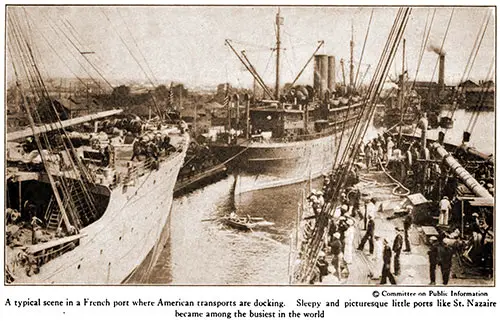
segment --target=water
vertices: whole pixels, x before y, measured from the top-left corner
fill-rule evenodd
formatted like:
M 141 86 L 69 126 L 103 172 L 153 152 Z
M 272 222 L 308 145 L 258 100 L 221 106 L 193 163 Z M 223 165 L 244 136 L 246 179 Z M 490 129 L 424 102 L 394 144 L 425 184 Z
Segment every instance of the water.
M 471 126 L 475 121 L 470 118 L 474 116 L 473 112 L 458 109 L 453 116 L 454 123 L 453 128 L 447 129 L 439 128 L 428 130 L 428 137 L 431 139 L 437 140 L 438 134 L 441 131 L 445 132 L 445 142 L 456 145 L 460 145 L 462 140 L 462 135 L 465 130 L 469 130 L 472 134 L 470 139 L 469 146 L 474 147 L 479 151 L 488 154 L 495 154 L 495 112 L 491 111 L 485 111 L 479 112 L 475 126 Z M 377 136 L 381 129 L 370 126 L 367 130 L 364 141 L 367 141 Z M 444 111 L 439 115 L 451 117 L 451 111 Z M 420 131 L 418 130 L 414 132 L 419 135 Z
M 495 112 L 491 111 L 485 111 L 479 112 L 475 126 L 472 129 L 468 128 L 471 118 L 474 114 L 473 112 L 462 110 L 464 109 L 458 109 L 453 116 L 454 123 L 452 129 L 444 130 L 446 134 L 445 141 L 454 144 L 461 144 L 462 136 L 464 130 L 469 129 L 472 133 L 469 146 L 474 146 L 481 152 L 488 154 L 495 154 Z M 429 134 L 437 136 L 437 133 L 442 129 L 432 129 Z M 451 116 L 451 112 L 443 111 L 440 115 L 447 116 Z
M 290 248 L 290 237 L 295 229 L 295 222 L 304 184 L 299 184 L 268 190 L 256 191 L 232 198 L 230 193 L 235 179 L 231 176 L 216 183 L 174 200 L 170 228 L 170 240 L 164 249 L 149 281 L 150 283 L 173 284 L 288 284 L 288 267 Z M 234 202 L 238 215 L 249 215 L 262 217 L 276 224 L 272 227 L 252 232 L 235 230 L 220 223 L 215 219 L 230 214 Z M 312 185 L 318 185 L 317 181 Z
M 223 180 L 182 197 L 175 199 L 172 207 L 170 229 L 170 239 L 163 250 L 148 283 L 171 284 L 215 284 L 219 285 L 234 284 L 288 284 L 289 255 L 290 251 L 290 236 L 294 233 L 297 210 L 305 183 L 248 193 L 233 199 L 231 196 L 234 180 L 231 176 Z M 274 222 L 275 226 L 261 231 L 247 232 L 230 229 L 213 219 L 224 216 L 230 213 L 235 204 L 238 214 L 264 217 L 269 221 Z M 481 112 L 470 143 L 484 153 L 494 153 L 495 120 L 493 112 Z M 463 131 L 468 125 L 472 113 L 458 109 L 455 115 L 454 129 L 449 129 L 446 135 L 447 139 L 458 144 L 461 140 Z M 369 128 L 368 132 L 373 134 L 377 132 L 374 128 Z M 437 136 L 439 130 L 433 130 Z

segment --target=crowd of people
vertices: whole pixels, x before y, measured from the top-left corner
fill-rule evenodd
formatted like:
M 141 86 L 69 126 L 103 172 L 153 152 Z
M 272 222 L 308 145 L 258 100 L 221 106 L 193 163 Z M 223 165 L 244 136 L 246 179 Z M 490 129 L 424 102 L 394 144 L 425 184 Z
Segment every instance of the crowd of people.
M 360 191 L 354 187 L 358 180 L 358 173 L 359 167 L 353 166 L 350 183 L 345 190 L 340 190 L 339 201 L 339 206 L 329 214 L 328 232 L 317 261 L 316 272 L 312 282 L 322 281 L 324 277 L 331 274 L 341 282 L 349 276 L 349 266 L 354 263 L 355 250 L 365 258 L 370 270 L 368 277 L 374 280 L 379 280 L 380 284 L 396 284 L 396 277 L 401 275 L 401 253 L 411 253 L 410 233 L 414 220 L 413 206 L 407 206 L 400 226 L 396 226 L 392 238 L 378 236 L 386 233 L 378 233 L 377 227 L 379 207 L 375 198 L 362 202 Z M 429 238 L 429 249 L 428 256 L 430 285 L 435 284 L 435 274 L 437 267 L 441 268 L 443 284 L 448 284 L 452 263 L 452 258 L 455 248 L 446 241 L 450 236 L 445 233 L 440 233 L 438 237 Z M 381 135 L 364 146 L 364 160 L 368 171 L 377 164 L 382 165 L 393 159 L 395 146 L 390 136 L 386 137 Z M 309 218 L 316 217 L 324 208 L 324 204 L 331 199 L 334 176 L 324 176 L 323 190 L 312 190 L 308 198 L 314 215 Z M 445 196 L 439 201 L 439 224 L 446 227 L 449 223 L 450 211 L 452 207 L 449 198 Z
M 311 283 L 320 282 L 328 275 L 333 275 L 340 283 L 349 277 L 349 267 L 353 264 L 367 264 L 369 269 L 367 277 L 372 281 L 377 281 L 381 284 L 397 284 L 396 278 L 402 274 L 401 256 L 403 252 L 408 253 L 412 252 L 409 233 L 412 226 L 412 208 L 408 208 L 408 213 L 403 220 L 403 228 L 396 225 L 393 238 L 378 236 L 376 219 L 379 214 L 376 200 L 372 198 L 364 206 L 365 210 L 361 211 L 362 206 L 358 206 L 355 211 L 352 202 L 345 202 L 331 215 L 329 223 L 327 237 L 318 258 L 314 277 Z M 447 285 L 450 278 L 452 263 L 452 257 L 455 251 L 454 245 L 450 244 L 448 235 L 442 233 L 437 236 L 430 237 L 429 242 L 428 260 L 429 268 L 429 284 L 434 285 L 436 281 L 436 271 L 439 266 L 441 271 L 443 285 Z M 313 190 L 309 198 L 313 211 L 317 211 L 317 209 L 324 200 L 322 191 Z M 354 260 L 356 252 L 367 259 Z

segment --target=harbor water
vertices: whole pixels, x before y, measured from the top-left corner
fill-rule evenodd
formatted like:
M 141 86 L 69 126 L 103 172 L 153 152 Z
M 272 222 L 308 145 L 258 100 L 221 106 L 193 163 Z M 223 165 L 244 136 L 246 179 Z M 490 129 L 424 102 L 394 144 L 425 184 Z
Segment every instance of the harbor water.
M 221 285 L 233 284 L 237 285 L 288 284 L 290 253 L 290 238 L 295 230 L 298 205 L 302 198 L 303 191 L 307 188 L 306 183 L 252 192 L 233 197 L 231 192 L 234 187 L 234 178 L 230 176 L 218 182 L 195 191 L 187 195 L 175 199 L 172 208 L 170 228 L 170 238 L 160 256 L 147 283 L 159 284 L 192 285 L 214 284 Z M 495 120 L 493 112 L 481 112 L 471 138 L 471 145 L 485 153 L 494 153 Z M 230 213 L 235 207 L 238 215 L 258 216 L 275 223 L 273 227 L 263 230 L 246 232 L 229 228 L 220 223 L 217 219 Z M 468 125 L 472 113 L 459 109 L 455 114 L 454 127 L 446 132 L 449 140 L 458 144 L 461 140 L 463 131 Z M 378 130 L 372 127 L 367 134 L 376 134 Z M 319 180 L 312 185 L 319 185 Z

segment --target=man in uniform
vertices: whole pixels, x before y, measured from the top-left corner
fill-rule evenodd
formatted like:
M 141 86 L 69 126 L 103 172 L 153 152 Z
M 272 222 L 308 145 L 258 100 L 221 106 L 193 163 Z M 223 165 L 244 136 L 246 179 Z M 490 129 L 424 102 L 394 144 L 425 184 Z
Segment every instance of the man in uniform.
M 331 243 L 332 264 L 335 269 L 335 274 L 339 280 L 340 282 L 341 278 L 341 271 L 340 267 L 342 250 L 342 244 L 340 240 L 340 234 L 341 233 L 337 232 L 333 234 L 333 239 Z
M 439 225 L 447 226 L 448 225 L 449 213 L 450 208 L 451 210 L 451 205 L 449 200 L 447 196 L 444 196 L 442 200 L 439 203 L 440 212 L 439 219 Z
M 430 285 L 435 285 L 435 273 L 438 259 L 437 244 L 437 239 L 435 236 L 431 236 L 430 239 L 430 244 L 431 244 L 428 252 L 429 262 L 429 267 Z
M 405 252 L 411 252 L 411 247 L 409 237 L 409 231 L 412 225 L 413 221 L 413 216 L 412 209 L 414 209 L 410 206 L 407 207 L 408 213 L 405 218 L 403 223 L 404 227 L 404 234 Z
M 390 269 L 391 265 L 392 251 L 386 239 L 384 239 L 383 242 L 384 246 L 383 253 L 383 266 L 381 276 L 381 280 L 380 284 L 386 284 L 388 277 L 391 284 L 396 284 L 395 278 L 392 274 Z
M 394 260 L 394 275 L 397 275 L 396 276 L 400 274 L 400 257 L 403 245 L 403 243 L 402 230 L 398 227 L 396 227 L 397 234 L 393 242 Z
M 453 253 L 451 248 L 443 242 L 444 235 L 440 235 L 438 239 L 437 252 L 437 264 L 440 266 L 442 275 L 443 285 L 447 285 L 449 280 L 452 264 L 452 259 Z
M 368 218 L 368 222 L 366 231 L 358 247 L 358 251 L 363 251 L 366 241 L 370 242 L 369 243 L 369 248 L 370 254 L 373 254 L 374 250 L 374 244 L 373 240 L 375 229 L 375 224 L 373 216 L 370 215 Z

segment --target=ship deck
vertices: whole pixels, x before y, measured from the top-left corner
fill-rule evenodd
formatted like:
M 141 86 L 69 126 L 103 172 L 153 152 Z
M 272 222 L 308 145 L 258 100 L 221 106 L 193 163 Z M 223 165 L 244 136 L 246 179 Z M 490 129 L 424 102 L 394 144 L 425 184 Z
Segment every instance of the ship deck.
M 382 201 L 383 209 L 375 219 L 376 230 L 375 235 L 387 239 L 391 248 L 395 233 L 395 227 L 403 228 L 403 218 L 387 219 L 393 215 L 393 210 L 403 199 L 392 194 L 393 186 L 387 186 L 388 180 L 382 171 L 375 172 L 373 171 L 368 174 L 363 174 L 364 182 L 358 183 L 361 193 Z M 362 220 L 357 219 L 353 249 L 352 263 L 348 264 L 349 276 L 340 280 L 331 273 L 323 278 L 322 282 L 315 285 L 378 285 L 381 279 L 370 275 L 380 276 L 382 268 L 382 262 L 378 261 L 375 254 L 370 255 L 366 244 L 364 251 L 357 251 L 356 248 L 364 233 Z M 426 239 L 425 227 L 417 226 L 412 226 L 409 235 L 411 247 L 411 252 L 402 252 L 400 257 L 401 267 L 401 272 L 399 276 L 394 276 L 398 285 L 429 285 L 428 245 Z M 492 286 L 494 282 L 493 278 L 489 279 L 465 275 L 455 255 L 450 280 L 448 286 Z M 442 284 L 442 277 L 439 268 L 436 268 L 436 285 Z M 331 262 L 332 257 L 327 254 L 327 262 Z

